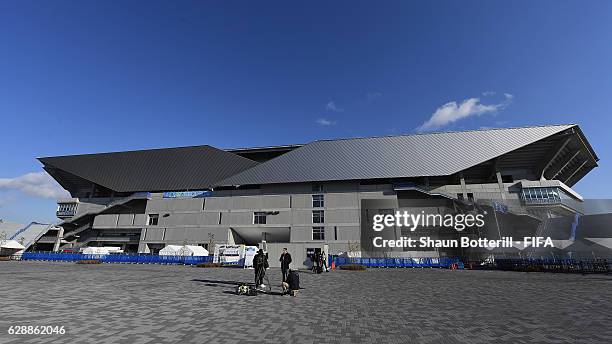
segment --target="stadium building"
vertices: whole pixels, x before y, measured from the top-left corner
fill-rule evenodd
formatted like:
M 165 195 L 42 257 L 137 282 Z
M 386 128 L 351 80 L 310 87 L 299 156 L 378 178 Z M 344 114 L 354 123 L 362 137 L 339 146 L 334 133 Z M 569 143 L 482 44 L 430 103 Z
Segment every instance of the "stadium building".
M 76 249 L 86 246 L 120 246 L 127 252 L 155 253 L 167 245 L 201 245 L 211 250 L 214 244 L 265 245 L 273 258 L 287 246 L 297 262 L 308 261 L 307 256 L 320 249 L 333 254 L 342 253 L 365 254 L 362 247 L 363 200 L 382 200 L 394 208 L 427 209 L 439 212 L 473 210 L 475 204 L 502 209 L 500 219 L 509 215 L 541 222 L 541 210 L 545 206 L 547 216 L 580 214 L 581 196 L 571 188 L 597 165 L 598 158 L 578 125 L 551 125 L 545 126 L 316 141 L 302 145 L 222 150 L 209 146 L 200 146 L 39 158 L 43 168 L 69 192 L 72 198 L 58 200 L 57 216 L 62 220 L 58 233 L 59 249 Z M 397 255 L 422 256 L 442 256 L 459 253 L 443 250 L 401 251 Z

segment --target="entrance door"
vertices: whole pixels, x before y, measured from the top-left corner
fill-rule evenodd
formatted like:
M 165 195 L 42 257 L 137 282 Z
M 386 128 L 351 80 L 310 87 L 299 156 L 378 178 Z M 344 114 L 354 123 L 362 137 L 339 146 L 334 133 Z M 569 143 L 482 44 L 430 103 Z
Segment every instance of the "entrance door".
M 148 249 L 151 254 L 159 254 L 159 251 L 165 247 L 165 244 L 161 243 L 150 243 L 148 244 L 147 245 Z
M 305 264 L 308 268 L 312 268 L 314 260 L 315 255 L 318 254 L 320 255 L 322 250 L 321 248 L 306 248 L 306 256 L 307 258 Z

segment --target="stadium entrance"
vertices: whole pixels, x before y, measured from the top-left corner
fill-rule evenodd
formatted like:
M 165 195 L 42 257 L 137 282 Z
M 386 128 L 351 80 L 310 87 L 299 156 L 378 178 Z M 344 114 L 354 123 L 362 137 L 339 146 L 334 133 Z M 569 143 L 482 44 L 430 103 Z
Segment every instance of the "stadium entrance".
M 229 242 L 236 245 L 243 244 L 249 246 L 256 246 L 262 242 L 273 243 L 290 243 L 290 228 L 288 227 L 267 228 L 251 227 L 240 227 L 238 228 L 230 228 Z

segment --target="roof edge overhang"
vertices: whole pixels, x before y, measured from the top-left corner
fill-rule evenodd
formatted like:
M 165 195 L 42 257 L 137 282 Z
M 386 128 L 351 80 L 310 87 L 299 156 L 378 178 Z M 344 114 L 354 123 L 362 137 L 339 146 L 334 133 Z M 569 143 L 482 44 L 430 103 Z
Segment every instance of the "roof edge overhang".
M 571 186 L 581 179 L 593 169 L 593 168 L 598 167 L 597 163 L 599 160 L 594 150 L 588 141 L 586 137 L 578 124 L 560 124 L 559 126 L 567 126 L 568 128 L 559 131 L 543 137 L 537 140 L 514 149 L 505 153 L 501 154 L 496 157 L 497 158 L 509 153 L 536 143 L 564 132 L 571 131 L 571 134 L 575 134 L 591 157 L 593 165 L 588 167 L 580 176 L 575 182 L 571 183 Z M 485 162 L 484 161 L 454 172 L 453 174 L 461 173 L 461 172 Z
M 41 157 L 35 158 L 43 164 L 43 169 L 50 175 L 63 187 L 72 193 L 78 186 L 82 187 L 86 184 L 93 184 L 117 193 L 157 192 L 170 191 L 197 190 L 212 189 L 218 180 L 183 179 L 186 180 L 197 180 L 198 182 L 192 185 L 182 185 L 181 183 L 169 185 L 159 185 L 159 189 L 151 185 L 144 187 L 137 183 L 139 185 L 128 185 L 110 180 L 105 180 L 108 178 L 101 178 L 84 173 L 77 168 L 64 164 L 65 159 L 76 159 L 87 157 L 90 162 L 92 158 L 113 156 L 114 155 L 133 156 L 134 153 L 149 152 L 168 152 L 165 154 L 173 154 L 173 151 L 186 150 L 191 150 L 197 152 L 201 149 L 207 154 L 213 154 L 213 158 L 229 160 L 230 168 L 243 167 L 238 172 L 252 167 L 258 163 L 258 162 L 229 151 L 220 149 L 209 145 L 192 145 L 194 146 L 162 148 L 109 152 Z M 150 155 L 142 159 L 151 158 Z M 230 176 L 226 174 L 224 178 Z
M 598 166 L 597 162 L 600 160 L 589 141 L 587 140 L 586 136 L 578 124 L 573 124 L 572 129 L 576 129 L 576 132 L 581 141 L 591 155 L 595 163 L 595 166 Z

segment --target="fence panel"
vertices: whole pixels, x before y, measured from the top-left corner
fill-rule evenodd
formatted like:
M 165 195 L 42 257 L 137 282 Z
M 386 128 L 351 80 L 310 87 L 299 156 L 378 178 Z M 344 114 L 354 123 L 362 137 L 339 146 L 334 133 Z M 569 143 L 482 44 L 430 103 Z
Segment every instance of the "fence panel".
M 34 252 L 26 252 L 21 255 L 21 260 L 56 261 L 72 262 L 82 260 L 100 260 L 105 263 L 126 263 L 149 264 L 181 264 L 190 265 L 208 262 L 212 262 L 213 256 L 163 256 L 143 254 L 113 254 L 103 255 L 93 254 L 71 253 Z
M 556 258 L 547 257 L 543 258 L 499 258 L 495 259 L 495 264 L 497 269 L 507 271 L 538 272 L 571 273 L 607 273 L 612 271 L 609 260 L 605 259 L 584 259 Z
M 419 268 L 428 267 L 449 268 L 454 264 L 459 268 L 463 268 L 463 264 L 459 258 L 444 257 L 440 258 L 418 257 L 420 258 L 385 258 L 363 257 L 358 258 L 340 257 L 333 257 L 332 260 L 335 264 L 337 266 L 353 264 L 363 265 L 367 267 L 390 268 Z

